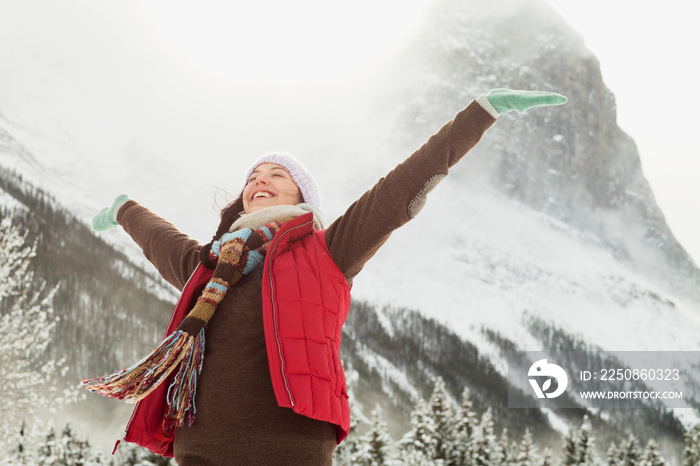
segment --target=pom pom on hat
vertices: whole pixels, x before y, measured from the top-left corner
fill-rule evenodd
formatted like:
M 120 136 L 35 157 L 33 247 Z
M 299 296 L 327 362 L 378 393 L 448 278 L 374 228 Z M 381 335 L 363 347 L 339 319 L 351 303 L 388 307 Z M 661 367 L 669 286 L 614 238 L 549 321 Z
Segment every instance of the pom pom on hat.
M 296 158 L 288 154 L 269 154 L 261 157 L 253 163 L 247 172 L 244 181 L 244 187 L 248 181 L 253 171 L 260 165 L 264 163 L 270 163 L 283 166 L 290 174 L 300 191 L 304 202 L 320 208 L 320 197 L 318 187 L 313 177 Z

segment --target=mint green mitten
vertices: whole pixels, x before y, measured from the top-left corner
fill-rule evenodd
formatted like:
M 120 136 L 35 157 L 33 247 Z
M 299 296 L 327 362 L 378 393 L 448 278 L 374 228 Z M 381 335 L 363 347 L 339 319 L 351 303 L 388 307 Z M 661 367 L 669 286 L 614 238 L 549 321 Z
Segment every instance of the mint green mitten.
M 96 231 L 104 231 L 117 226 L 118 224 L 116 220 L 116 213 L 121 206 L 127 201 L 129 200 L 129 195 L 123 194 L 116 197 L 111 207 L 105 207 L 96 214 L 92 221 L 92 228 Z
M 534 107 L 562 105 L 567 102 L 567 98 L 562 95 L 556 93 L 539 91 L 531 91 L 500 89 L 496 89 L 489 92 L 486 97 L 493 107 L 501 114 L 505 114 L 512 111 L 523 112 Z

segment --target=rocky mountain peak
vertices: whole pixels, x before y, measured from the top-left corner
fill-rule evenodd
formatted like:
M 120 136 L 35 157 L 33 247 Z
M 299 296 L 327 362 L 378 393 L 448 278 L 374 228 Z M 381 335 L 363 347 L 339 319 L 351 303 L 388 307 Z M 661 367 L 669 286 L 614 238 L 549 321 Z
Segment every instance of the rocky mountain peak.
M 582 36 L 575 31 L 544 1 L 505 0 L 460 2 L 455 0 L 444 0 L 435 4 L 431 18 L 405 51 L 396 68 L 411 79 L 391 79 L 403 84 L 390 99 L 392 108 L 399 107 L 398 122 L 406 148 L 415 147 L 434 131 L 433 122 L 448 120 L 471 99 L 493 88 L 504 88 L 556 91 L 569 97 L 568 105 L 503 116 L 450 179 L 451 182 L 484 180 L 505 195 L 539 212 L 544 213 L 593 238 L 622 261 L 682 296 L 699 299 L 700 271 L 672 234 L 644 176 L 635 142 L 617 124 L 617 112 L 614 94 L 605 85 L 597 58 L 586 48 Z

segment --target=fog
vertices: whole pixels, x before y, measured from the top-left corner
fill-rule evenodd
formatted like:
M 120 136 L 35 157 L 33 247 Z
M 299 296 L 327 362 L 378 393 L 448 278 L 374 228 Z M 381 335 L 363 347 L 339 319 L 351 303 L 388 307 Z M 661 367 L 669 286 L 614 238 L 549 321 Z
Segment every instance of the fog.
M 382 124 L 374 105 L 400 83 L 392 66 L 395 54 L 430 15 L 431 0 L 337 3 L 307 0 L 290 4 L 278 2 L 253 5 L 212 0 L 197 3 L 159 0 L 97 3 L 86 0 L 69 0 L 58 3 L 35 0 L 0 0 L 0 114 L 25 145 L 57 175 L 59 195 L 85 218 L 123 191 L 154 209 L 200 240 L 208 240 L 216 220 L 214 204 L 218 187 L 237 194 L 245 168 L 256 156 L 273 151 L 289 151 L 302 159 L 319 179 L 329 220 L 335 217 L 348 196 L 337 193 L 340 187 L 358 193 L 343 176 L 347 170 L 325 172 L 326 165 L 361 167 L 363 157 L 381 157 Z M 618 4 L 594 5 L 584 11 L 554 0 L 554 4 L 600 56 L 605 79 L 618 97 L 619 123 L 637 140 L 647 176 L 675 234 L 696 258 L 700 251 L 700 220 L 693 204 L 698 192 L 690 190 L 697 150 L 692 141 L 693 115 L 680 113 L 692 108 L 697 97 L 683 94 L 684 104 L 675 104 L 673 87 L 698 77 L 685 63 L 693 43 L 678 11 L 643 8 L 627 11 Z M 388 167 L 409 154 L 386 154 Z M 383 173 L 372 172 L 359 184 L 367 186 Z M 646 31 L 654 17 L 653 34 Z
M 283 2 L 263 7 L 230 5 L 226 2 L 200 2 L 194 9 L 189 2 L 134 1 L 108 5 L 79 0 L 48 4 L 36 1 L 10 2 L 4 0 L 0 20 L 0 51 L 4 72 L 0 74 L 0 113 L 20 138 L 50 171 L 64 174 L 71 183 L 60 183 L 58 196 L 86 216 L 122 191 L 148 205 L 195 237 L 207 240 L 216 223 L 212 207 L 218 188 L 237 194 L 246 168 L 258 155 L 275 151 L 291 152 L 303 160 L 320 181 L 322 192 L 330 193 L 339 181 L 320 177 L 323 162 L 342 168 L 356 152 L 366 152 L 373 123 L 367 119 L 374 97 L 371 83 L 382 63 L 418 23 L 423 1 L 397 9 L 399 2 L 369 11 L 368 2 L 356 4 L 351 11 L 312 1 L 290 7 Z

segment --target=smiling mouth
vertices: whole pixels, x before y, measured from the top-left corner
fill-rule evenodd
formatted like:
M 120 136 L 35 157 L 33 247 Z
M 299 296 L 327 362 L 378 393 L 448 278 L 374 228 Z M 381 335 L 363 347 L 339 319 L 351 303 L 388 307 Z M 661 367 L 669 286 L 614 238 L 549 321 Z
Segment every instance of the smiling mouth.
M 252 200 L 262 199 L 267 198 L 271 198 L 275 196 L 271 193 L 266 191 L 260 191 L 256 193 L 255 194 L 252 198 Z

